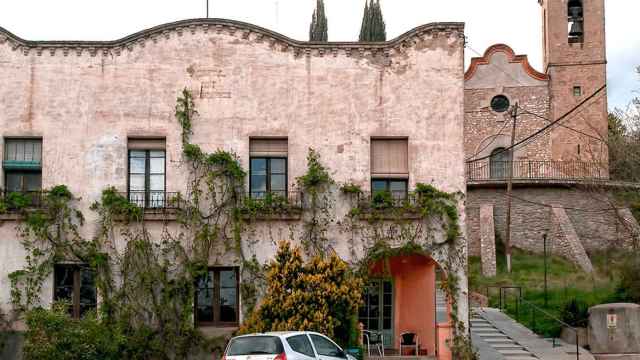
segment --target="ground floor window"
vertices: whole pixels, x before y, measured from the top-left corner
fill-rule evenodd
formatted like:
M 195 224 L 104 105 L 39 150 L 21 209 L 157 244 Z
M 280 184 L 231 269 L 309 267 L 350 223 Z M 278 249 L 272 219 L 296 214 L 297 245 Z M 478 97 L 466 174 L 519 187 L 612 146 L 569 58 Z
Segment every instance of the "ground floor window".
M 75 318 L 81 318 L 87 311 L 96 309 L 97 296 L 94 271 L 86 265 L 78 264 L 58 264 L 54 266 L 54 301 L 66 301 L 69 305 L 69 314 Z
M 224 268 L 214 267 L 207 270 L 206 274 L 199 278 L 196 283 L 195 316 L 196 325 L 225 326 L 233 326 L 237 325 L 239 321 L 238 300 L 238 287 L 239 281 L 237 268 Z

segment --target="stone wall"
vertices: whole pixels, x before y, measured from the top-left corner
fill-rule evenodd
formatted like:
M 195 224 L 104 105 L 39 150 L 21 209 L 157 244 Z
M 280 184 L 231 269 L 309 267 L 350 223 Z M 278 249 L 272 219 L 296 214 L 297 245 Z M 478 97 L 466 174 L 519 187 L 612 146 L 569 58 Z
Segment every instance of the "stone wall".
M 510 147 L 513 122 L 512 124 L 511 112 L 495 113 L 490 106 L 492 98 L 498 95 L 506 96 L 512 106 L 517 104 L 520 109 L 517 120 L 515 142 L 521 140 L 547 125 L 546 121 L 530 114 L 548 118 L 550 107 L 549 82 L 545 75 L 537 72 L 529 66 L 526 56 L 516 56 L 512 49 L 505 45 L 500 44 L 489 47 L 482 58 L 474 58 L 470 67 L 465 74 L 465 154 L 468 159 L 487 157 L 494 149 Z M 550 136 L 545 132 L 523 147 L 518 147 L 514 153 L 514 160 L 551 160 Z
M 513 192 L 512 215 L 512 243 L 515 247 L 539 253 L 543 253 L 543 235 L 547 232 L 552 251 L 563 255 L 562 244 L 553 240 L 560 238 L 554 234 L 552 212 L 552 207 L 563 207 L 586 251 L 591 252 L 604 249 L 608 246 L 621 246 L 630 242 L 630 233 L 620 220 L 609 201 L 609 195 L 600 191 L 567 187 L 554 187 L 550 186 L 540 187 L 520 187 L 516 185 Z M 505 188 L 479 188 L 475 187 L 468 190 L 466 208 L 469 244 L 469 254 L 476 256 L 480 256 L 480 207 L 484 204 L 493 204 L 496 232 L 496 238 L 504 242 L 506 231 L 506 211 L 507 197 Z

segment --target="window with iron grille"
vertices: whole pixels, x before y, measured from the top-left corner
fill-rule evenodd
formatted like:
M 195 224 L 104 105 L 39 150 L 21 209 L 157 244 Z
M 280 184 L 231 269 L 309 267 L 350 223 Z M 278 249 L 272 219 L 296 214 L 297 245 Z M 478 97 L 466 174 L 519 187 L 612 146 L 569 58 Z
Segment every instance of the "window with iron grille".
M 205 275 L 199 278 L 196 282 L 195 317 L 196 325 L 204 326 L 208 325 L 219 326 L 234 326 L 238 324 L 239 318 L 238 304 L 239 300 L 238 295 L 238 288 L 239 282 L 238 269 L 234 267 L 214 267 L 207 270 Z
M 30 139 L 5 138 L 5 143 L 3 163 L 3 168 L 5 175 L 5 190 L 8 192 L 39 192 L 42 188 L 42 139 L 28 138 Z
M 128 182 L 128 196 L 130 201 L 142 208 L 161 208 L 166 206 L 167 202 L 165 189 L 166 179 L 165 173 L 166 167 L 165 139 L 129 139 L 128 164 L 129 173 Z
M 97 296 L 94 271 L 85 264 L 56 264 L 54 267 L 54 301 L 66 301 L 69 305 L 69 314 L 74 318 L 81 318 L 87 311 L 96 310 Z
M 275 139 L 250 139 L 250 196 L 253 198 L 263 198 L 268 194 L 272 194 L 287 197 L 287 154 L 288 148 L 287 139 L 283 138 Z

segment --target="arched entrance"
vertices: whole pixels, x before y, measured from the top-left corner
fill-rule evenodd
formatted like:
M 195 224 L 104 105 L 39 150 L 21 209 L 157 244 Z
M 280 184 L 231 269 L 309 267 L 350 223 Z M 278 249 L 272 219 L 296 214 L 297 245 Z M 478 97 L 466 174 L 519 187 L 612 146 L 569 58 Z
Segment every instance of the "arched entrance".
M 359 312 L 359 319 L 365 329 L 383 333 L 385 355 L 424 356 L 434 356 L 438 349 L 439 337 L 448 335 L 448 333 L 438 333 L 439 323 L 445 324 L 448 330 L 449 316 L 449 307 L 442 292 L 437 291 L 437 274 L 438 265 L 430 256 L 418 254 L 392 256 L 370 264 L 369 277 L 363 296 L 364 303 Z M 413 333 L 417 334 L 419 345 L 419 355 L 412 349 L 404 348 L 404 355 L 399 352 L 402 333 Z

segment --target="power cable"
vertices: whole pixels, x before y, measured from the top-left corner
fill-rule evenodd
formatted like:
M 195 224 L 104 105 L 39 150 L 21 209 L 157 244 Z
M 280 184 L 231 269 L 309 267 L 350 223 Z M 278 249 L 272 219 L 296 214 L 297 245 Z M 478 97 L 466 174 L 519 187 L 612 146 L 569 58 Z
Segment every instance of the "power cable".
M 566 113 L 550 123 L 544 127 L 536 131 L 530 135 L 511 146 L 504 148 L 495 154 L 493 154 L 494 156 L 503 152 L 508 151 L 538 136 L 554 126 L 566 118 L 592 99 L 596 96 L 602 91 L 607 88 L 607 85 L 605 84 L 595 91 L 595 92 L 575 106 Z M 479 158 L 467 162 L 475 162 L 487 159 L 493 156 L 489 155 Z
M 589 137 L 605 143 L 605 141 L 595 136 L 588 134 L 576 129 L 566 125 L 562 124 L 557 125 L 567 129 L 581 134 L 581 135 Z M 527 86 L 518 79 L 514 77 L 507 71 L 497 64 L 491 63 L 490 64 L 515 81 L 522 86 Z M 524 113 L 537 117 L 548 122 L 552 125 L 558 122 L 559 119 L 555 121 L 555 122 L 542 116 L 528 111 L 524 109 L 522 109 Z M 478 56 L 483 57 L 484 55 L 480 53 L 471 46 L 468 41 L 464 44 L 468 48 Z M 524 140 L 514 145 L 514 147 L 518 146 L 524 143 L 530 139 L 526 137 Z M 550 126 L 547 126 L 535 133 L 536 134 L 540 134 L 546 129 L 550 128 Z M 511 149 L 511 147 L 507 148 L 501 150 L 503 151 L 497 152 L 494 155 L 507 151 Z M 487 158 L 492 156 L 489 156 L 484 158 L 471 160 L 474 161 L 479 161 Z M 477 156 L 480 151 L 470 158 Z M 577 107 L 573 109 L 568 113 L 573 112 Z M 596 93 L 597 93 L 603 89 L 599 89 Z M 567 116 L 566 115 L 560 118 L 562 119 Z M 579 103 L 578 107 L 582 105 Z M 469 157 L 467 160 L 469 162 Z M 495 136 L 499 136 L 499 134 Z
M 470 161 L 469 160 L 474 158 L 481 153 L 486 149 L 492 144 L 493 144 L 498 137 L 504 134 L 503 133 L 503 132 L 507 125 L 508 125 L 512 122 L 510 121 L 505 121 L 502 127 L 499 131 L 498 134 L 494 135 L 490 142 L 488 143 L 479 150 L 474 154 L 466 159 L 466 161 Z

